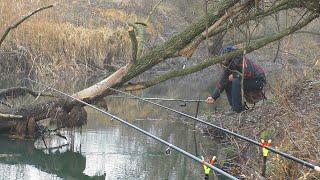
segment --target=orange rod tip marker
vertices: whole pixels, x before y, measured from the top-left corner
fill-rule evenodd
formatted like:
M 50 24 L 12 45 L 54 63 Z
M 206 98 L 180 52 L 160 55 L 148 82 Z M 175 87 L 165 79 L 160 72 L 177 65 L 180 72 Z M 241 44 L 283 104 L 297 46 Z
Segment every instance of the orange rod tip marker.
M 216 160 L 216 156 L 213 156 L 210 162 L 211 166 L 212 165 L 214 164 Z

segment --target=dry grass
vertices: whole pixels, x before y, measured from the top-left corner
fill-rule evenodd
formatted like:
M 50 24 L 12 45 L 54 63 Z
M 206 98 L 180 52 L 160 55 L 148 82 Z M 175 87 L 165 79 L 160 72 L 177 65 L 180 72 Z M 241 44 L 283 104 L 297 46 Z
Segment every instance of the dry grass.
M 127 14 L 121 10 L 101 8 L 96 8 L 86 4 L 81 1 L 60 1 L 55 7 L 46 11 L 40 13 L 33 17 L 13 31 L 10 34 L 1 48 L 5 51 L 21 53 L 22 55 L 26 56 L 31 67 L 38 76 L 45 76 L 72 70 L 81 72 L 83 65 L 103 66 L 107 51 L 110 52 L 124 61 L 129 54 L 127 47 L 130 43 L 126 30 L 125 22 L 130 21 L 134 21 L 138 18 L 132 14 Z M 0 3 L 0 34 L 2 34 L 8 26 L 12 24 L 29 12 L 45 5 L 57 3 L 52 0 L 39 1 L 27 0 L 1 0 Z
M 277 149 L 314 164 L 319 165 L 320 145 L 319 136 L 320 128 L 319 124 L 320 110 L 320 98 L 319 94 L 320 90 L 320 84 L 313 84 L 310 82 L 317 82 L 320 72 L 314 69 L 287 69 L 286 73 L 281 72 L 275 76 L 276 78 L 268 81 L 274 82 L 271 86 L 270 92 L 274 95 L 269 97 L 268 103 L 257 107 L 254 111 L 247 112 L 239 117 L 238 116 L 228 117 L 217 114 L 214 115 L 215 123 L 258 141 L 262 138 L 267 139 L 272 139 L 272 146 Z M 227 157 L 225 162 L 233 164 L 231 171 L 236 174 L 240 174 L 247 179 L 263 179 L 260 174 L 262 166 L 261 149 L 242 141 L 229 137 L 228 141 L 232 140 L 230 144 L 237 150 L 231 155 L 226 155 L 226 151 L 222 151 L 223 156 Z M 267 179 L 320 179 L 319 175 L 312 170 L 301 165 L 291 160 L 286 159 L 273 153 L 270 153 L 267 166 Z

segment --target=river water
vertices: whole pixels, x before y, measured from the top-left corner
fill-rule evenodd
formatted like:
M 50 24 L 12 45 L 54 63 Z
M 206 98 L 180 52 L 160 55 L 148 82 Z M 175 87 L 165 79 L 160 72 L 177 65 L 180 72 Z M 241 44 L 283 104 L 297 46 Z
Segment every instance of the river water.
M 135 130 L 94 110 L 87 108 L 88 116 L 88 120 L 87 124 L 80 128 L 72 129 L 65 129 L 59 132 L 68 138 L 67 140 L 53 135 L 45 138 L 46 145 L 52 149 L 46 149 L 42 140 L 32 141 L 23 141 L 15 139 L 11 139 L 5 136 L 0 136 L 0 180 L 27 179 L 112 179 L 202 179 L 204 172 L 202 165 L 173 150 L 167 155 L 165 151 L 167 147 Z M 218 155 L 218 144 L 198 130 L 194 131 L 194 122 L 185 118 L 134 99 L 122 99 L 108 98 L 109 112 L 114 114 L 155 135 L 193 154 L 196 154 L 195 144 L 196 144 L 199 158 L 202 155 Z M 181 92 L 177 95 L 176 88 L 171 89 L 167 89 L 168 84 L 164 84 L 150 90 L 146 93 L 143 92 L 136 95 L 143 96 L 159 96 L 163 93 L 170 97 L 195 99 L 200 96 L 205 97 L 205 91 L 201 91 L 194 93 L 196 89 L 187 89 Z M 189 114 L 194 115 L 196 110 L 196 103 L 190 103 L 186 104 L 179 102 L 159 102 Z M 210 111 L 206 104 L 200 104 L 200 109 L 199 114 L 203 116 L 208 111 Z M 66 144 L 68 145 L 58 148 L 55 147 Z M 181 87 L 187 84 L 180 83 Z M 196 138 L 197 143 L 195 143 L 194 132 Z M 179 87 L 180 90 L 184 88 Z

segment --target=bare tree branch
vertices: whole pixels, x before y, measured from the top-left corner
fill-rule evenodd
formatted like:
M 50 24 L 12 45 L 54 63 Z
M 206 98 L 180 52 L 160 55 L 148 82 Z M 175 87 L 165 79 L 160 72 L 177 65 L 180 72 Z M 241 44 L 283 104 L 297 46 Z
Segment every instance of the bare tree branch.
M 3 118 L 6 119 L 21 119 L 24 117 L 20 115 L 6 114 L 4 114 L 0 113 L 0 117 L 3 117 L 1 118 L 0 119 L 1 120 L 3 120 Z
M 2 101 L 0 101 L 0 105 L 1 104 L 7 107 L 12 108 L 14 106 L 10 104 Z
M 1 38 L 0 41 L 0 48 L 2 44 L 5 39 L 11 30 L 15 29 L 16 28 L 25 21 L 29 18 L 37 13 L 46 9 L 48 9 L 54 6 L 52 5 L 48 5 L 50 6 L 46 6 L 38 9 L 32 12 L 25 16 L 20 20 L 11 26 L 7 28 L 5 32 Z
M 277 45 L 277 49 L 273 62 L 275 63 L 278 57 L 280 49 L 281 44 L 281 40 L 279 40 Z M 275 14 L 275 19 L 277 27 L 277 30 L 280 31 L 280 27 L 278 14 Z
M 244 3 L 246 4 L 238 4 L 231 8 L 217 21 L 211 26 L 208 28 L 206 28 L 205 32 L 201 33 L 201 35 L 196 38 L 193 42 L 183 49 L 179 51 L 179 55 L 186 57 L 191 57 L 201 42 L 206 39 L 209 38 L 209 34 L 210 34 L 218 27 L 222 24 L 226 22 L 225 21 L 231 17 L 245 8 L 249 3 Z
M 133 46 L 132 58 L 128 63 L 106 78 L 95 84 L 72 95 L 89 103 L 93 103 L 110 94 L 110 87 L 120 88 L 125 87 L 133 89 L 143 89 L 175 77 L 183 76 L 189 74 L 199 71 L 219 62 L 229 59 L 242 54 L 244 50 L 249 53 L 266 45 L 271 42 L 276 41 L 287 35 L 292 33 L 306 25 L 320 15 L 313 14 L 309 15 L 295 26 L 289 28 L 275 34 L 251 42 L 241 49 L 227 54 L 206 59 L 201 63 L 185 69 L 171 72 L 154 78 L 149 81 L 140 83 L 134 85 L 124 86 L 124 84 L 158 64 L 176 55 L 183 49 L 197 39 L 206 29 L 206 22 L 209 27 L 213 25 L 223 17 L 229 9 L 235 6 L 241 0 L 224 0 L 217 3 L 209 9 L 207 17 L 203 16 L 189 26 L 184 30 L 174 36 L 165 42 L 159 45 L 140 57 L 140 50 L 143 46 L 139 42 L 143 43 L 142 38 L 139 39 L 139 32 L 143 33 L 145 24 L 141 23 L 134 23 L 131 29 L 131 40 Z M 2 111 L 1 114 L 9 114 L 13 115 L 20 114 L 26 122 L 31 116 L 35 122 L 46 118 L 50 118 L 59 119 L 63 121 L 68 122 L 71 116 L 80 110 L 84 111 L 80 104 L 69 99 L 61 98 L 56 98 L 26 106 L 18 107 Z M 232 23 L 233 26 L 240 25 L 252 20 L 269 15 L 284 9 L 297 7 L 297 4 L 291 3 L 293 0 L 279 0 L 269 9 L 247 16 L 242 16 L 242 13 L 235 13 L 234 17 L 238 17 L 233 21 L 237 24 Z M 210 34 L 215 35 L 218 33 L 228 31 L 228 27 L 229 23 L 225 20 L 214 28 Z M 10 127 L 14 128 L 19 126 L 15 124 L 8 126 L 6 120 L 0 123 L 0 126 L 5 123 L 5 127 Z M 135 40 L 137 40 L 138 48 L 133 47 L 136 44 Z M 58 124 L 59 122 L 63 127 L 63 123 L 56 120 Z M 15 132 L 19 133 L 18 128 Z M 85 122 L 83 119 L 80 123 Z M 253 0 L 248 1 L 253 2 Z
M 275 6 L 271 7 L 270 8 L 263 11 L 260 11 L 249 16 L 245 18 L 240 18 L 239 20 L 235 20 L 232 22 L 233 26 L 238 26 L 246 22 L 257 19 L 258 18 L 262 18 L 288 8 L 294 7 L 294 4 L 291 4 L 289 0 L 283 0 L 278 2 Z M 228 10 L 226 14 L 223 16 L 210 27 L 208 31 L 208 37 L 211 37 L 220 33 L 228 29 L 229 24 L 226 20 L 231 18 L 233 16 L 240 12 L 243 8 L 247 7 L 246 4 L 241 5 L 240 3 L 240 5 L 236 5 Z M 191 43 L 181 50 L 179 51 L 179 55 L 186 57 L 191 57 L 194 52 L 199 44 L 206 38 L 206 33 L 204 32 L 196 38 Z M 247 1 L 248 4 L 251 1 Z
M 149 24 L 147 23 L 149 22 L 151 17 L 154 13 L 159 5 L 163 2 L 163 0 L 159 0 L 152 9 L 149 14 L 145 22 L 145 24 Z
M 151 86 L 153 86 L 160 83 L 172 78 L 183 76 L 194 73 L 213 65 L 225 60 L 231 59 L 237 56 L 242 55 L 244 49 L 240 49 L 235 51 L 218 56 L 213 57 L 202 61 L 203 63 L 181 70 L 172 71 L 168 73 L 158 76 L 153 79 L 146 82 L 142 82 L 135 84 L 126 86 L 124 90 L 138 90 L 147 88 Z M 251 44 L 246 47 L 245 48 L 246 52 L 249 53 L 266 45 L 270 43 L 278 40 L 300 29 L 309 23 L 316 18 L 320 17 L 319 16 L 318 14 L 314 14 L 312 15 L 311 15 L 307 18 L 296 25 L 286 29 L 274 35 L 271 35 L 257 40 L 252 42 Z M 238 46 L 244 48 L 243 44 Z
M 298 31 L 294 33 L 296 33 L 296 34 L 300 33 L 313 35 L 318 36 L 320 36 L 320 32 L 306 31 Z
M 283 1 L 279 1 L 277 5 L 274 6 L 263 11 L 260 11 L 251 15 L 246 18 L 242 18 L 233 20 L 232 25 L 236 27 L 241 25 L 248 21 L 254 20 L 256 19 L 263 18 L 270 15 L 274 14 L 282 10 L 288 9 L 294 7 L 294 5 L 289 3 L 291 1 L 289 0 L 281 0 Z M 211 37 L 220 33 L 226 30 L 228 30 L 227 29 L 229 25 L 228 23 L 224 23 L 224 24 L 215 29 L 214 31 L 210 32 L 209 33 L 209 37 Z

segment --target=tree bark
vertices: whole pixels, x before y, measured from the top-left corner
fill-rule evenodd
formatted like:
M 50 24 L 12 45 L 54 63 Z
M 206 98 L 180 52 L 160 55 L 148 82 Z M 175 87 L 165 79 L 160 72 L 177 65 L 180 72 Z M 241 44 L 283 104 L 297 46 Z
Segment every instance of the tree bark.
M 151 81 L 144 83 L 139 83 L 134 86 L 124 86 L 125 83 L 159 63 L 178 54 L 178 52 L 185 48 L 191 43 L 195 42 L 199 44 L 199 37 L 206 29 L 206 24 L 210 26 L 217 24 L 210 31 L 212 35 L 220 30 L 220 32 L 225 31 L 224 26 L 227 23 L 217 22 L 222 19 L 225 20 L 229 18 L 222 18 L 227 10 L 241 1 L 238 0 L 225 0 L 218 3 L 215 7 L 208 10 L 207 17 L 202 17 L 183 31 L 166 42 L 160 45 L 141 58 L 137 54 L 138 50 L 133 28 L 129 28 L 129 32 L 132 42 L 132 56 L 128 63 L 122 67 L 105 79 L 93 85 L 74 94 L 73 97 L 87 102 L 92 103 L 111 93 L 109 87 L 114 87 L 118 88 L 125 87 L 128 89 L 141 89 L 149 87 L 164 81 L 168 79 L 193 73 L 201 70 L 219 62 L 230 59 L 243 53 L 244 48 L 221 56 L 216 56 L 205 60 L 201 63 L 192 67 L 179 71 L 173 71 L 161 76 L 156 77 Z M 86 121 L 83 119 L 79 119 L 79 116 L 75 116 L 76 112 L 82 111 L 83 118 L 87 115 L 83 111 L 83 105 L 69 99 L 59 97 L 39 103 L 11 109 L 0 110 L 1 114 L 12 115 L 10 119 L 6 118 L 6 121 L 1 121 L 5 118 L 0 116 L 0 128 L 4 127 L 16 133 L 23 134 L 28 134 L 27 130 L 34 128 L 28 123 L 30 119 L 35 122 L 48 118 L 58 122 L 59 126 L 76 126 L 68 121 L 77 122 L 76 125 L 82 125 Z M 319 14 L 312 14 L 293 27 L 284 30 L 277 34 L 254 41 L 245 48 L 246 52 L 251 52 L 294 32 L 300 29 L 319 16 Z M 275 10 L 271 10 L 266 13 L 275 12 L 288 7 L 288 0 L 282 1 L 287 3 L 280 6 L 275 6 Z M 243 23 L 252 19 L 247 18 Z M 253 17 L 257 17 L 259 14 L 257 14 Z M 259 13 L 263 15 L 265 15 L 265 13 Z M 248 7 L 251 5 L 248 2 Z M 77 120 L 71 120 L 77 118 Z

